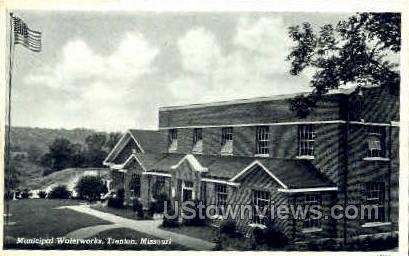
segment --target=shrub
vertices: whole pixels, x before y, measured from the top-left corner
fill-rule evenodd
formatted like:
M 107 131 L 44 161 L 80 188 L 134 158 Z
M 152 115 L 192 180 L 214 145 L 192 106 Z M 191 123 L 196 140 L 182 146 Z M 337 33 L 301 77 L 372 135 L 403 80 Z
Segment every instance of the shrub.
M 47 194 L 45 191 L 39 191 L 38 194 L 39 198 L 43 198 L 42 199 L 46 198 Z
M 117 208 L 123 208 L 124 204 L 124 189 L 118 189 L 113 195 L 108 198 L 108 204 L 107 202 L 108 207 Z
M 165 206 L 165 202 L 167 202 L 167 207 L 171 206 L 170 205 L 170 200 L 167 194 L 165 193 L 161 193 L 161 194 L 157 196 L 155 201 L 152 202 L 150 206 L 150 211 L 153 213 L 163 213 L 164 211 Z
M 266 229 L 264 231 L 264 237 L 267 244 L 275 248 L 282 248 L 286 246 L 289 242 L 287 237 L 273 225 L 268 225 Z
M 66 186 L 64 185 L 59 185 L 55 187 L 49 192 L 48 197 L 50 199 L 66 199 L 70 198 L 71 194 L 71 192 L 67 190 Z
M 172 208 L 168 208 L 170 209 L 167 209 L 163 217 L 162 227 L 167 227 L 171 228 L 178 227 L 179 225 L 178 218 L 174 209 Z
M 13 191 L 8 191 L 4 193 L 4 200 L 12 200 L 13 198 L 13 193 L 14 195 Z
M 143 217 L 144 215 L 143 209 L 143 205 L 142 204 L 138 198 L 134 198 L 132 202 L 132 207 L 134 212 L 135 212 L 138 217 Z
M 32 195 L 31 191 L 30 193 L 28 189 L 24 189 L 20 194 L 21 199 L 28 199 L 31 195 L 32 197 Z
M 193 203 L 193 207 L 190 208 L 193 210 L 194 210 L 195 214 L 193 218 L 187 218 L 183 219 L 183 223 L 186 225 L 197 226 L 201 226 L 205 225 L 205 220 L 204 218 L 200 218 L 199 209 L 199 204 L 203 204 L 202 202 L 198 200 L 194 200 Z M 190 216 L 192 214 L 190 213 L 186 216 Z M 188 206 L 190 206 L 189 204 Z
M 124 201 L 125 199 L 125 190 L 122 188 L 118 189 L 117 188 L 116 195 L 116 196 Z
M 84 199 L 92 201 L 95 200 L 99 200 L 101 196 L 101 194 L 107 193 L 107 188 L 100 177 L 96 176 L 83 176 L 77 183 L 75 189 L 77 191 L 79 199 Z
M 264 232 L 265 231 L 261 228 L 257 227 L 255 227 L 252 232 L 253 232 L 254 242 L 255 240 L 256 244 L 261 244 L 265 243 Z
M 115 208 L 123 208 L 123 203 L 125 202 L 121 199 L 117 197 L 110 197 L 108 200 L 107 205 L 108 207 Z
M 21 192 L 18 188 L 15 192 L 15 198 L 20 199 L 21 197 L 20 198 Z
M 225 220 L 221 223 L 220 228 L 220 232 L 223 234 L 227 234 L 232 236 L 236 234 L 236 223 L 232 220 Z
M 335 240 L 333 239 L 327 239 L 329 240 L 325 240 L 323 244 L 324 250 L 327 250 L 332 251 L 336 250 L 337 246 L 337 244 Z
M 254 239 L 257 245 L 265 244 L 271 247 L 276 248 L 282 248 L 289 244 L 287 243 L 289 242 L 287 237 L 272 225 L 270 224 L 265 228 L 263 229 L 258 227 L 254 228 L 253 233 Z

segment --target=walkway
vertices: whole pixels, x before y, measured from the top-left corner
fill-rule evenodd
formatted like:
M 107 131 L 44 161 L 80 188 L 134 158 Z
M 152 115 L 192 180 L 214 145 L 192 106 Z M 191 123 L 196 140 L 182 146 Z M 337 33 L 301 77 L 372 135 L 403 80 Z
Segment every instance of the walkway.
M 191 237 L 187 235 L 180 234 L 164 230 L 159 228 L 161 221 L 159 220 L 133 220 L 92 209 L 86 205 L 76 205 L 72 206 L 67 206 L 59 207 L 59 209 L 69 209 L 96 217 L 114 223 L 110 225 L 101 225 L 79 229 L 68 234 L 67 237 L 84 238 L 94 236 L 100 232 L 114 228 L 127 228 L 162 239 L 167 239 L 171 238 L 173 242 L 195 250 L 212 250 L 216 245 L 213 243 L 200 239 Z

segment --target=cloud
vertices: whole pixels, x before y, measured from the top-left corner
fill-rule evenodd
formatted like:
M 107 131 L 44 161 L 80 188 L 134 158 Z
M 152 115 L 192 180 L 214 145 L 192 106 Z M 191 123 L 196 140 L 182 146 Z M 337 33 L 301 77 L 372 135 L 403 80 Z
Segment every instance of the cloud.
M 117 39 L 116 47 L 110 52 L 103 54 L 81 39 L 73 39 L 65 43 L 57 55 L 57 62 L 44 64 L 25 76 L 25 82 L 30 84 L 30 88 L 39 88 L 35 99 L 41 98 L 41 102 L 36 107 L 36 112 L 27 117 L 26 110 L 21 107 L 21 116 L 26 116 L 24 122 L 34 126 L 64 127 L 65 128 L 88 127 L 106 130 L 122 130 L 132 128 L 157 128 L 158 107 L 163 106 L 207 102 L 264 96 L 308 90 L 308 81 L 301 77 L 293 77 L 288 74 L 289 66 L 285 60 L 291 44 L 288 39 L 286 25 L 280 17 L 268 17 L 243 16 L 237 20 L 236 27 L 232 27 L 233 35 L 229 37 L 219 35 L 224 31 L 214 33 L 204 24 L 193 27 L 180 36 L 176 33 L 170 34 L 174 37 L 167 48 L 159 49 L 158 45 L 163 45 L 161 40 L 155 40 L 156 44 L 146 39 L 144 35 L 137 31 L 125 33 L 122 38 Z
M 143 104 L 147 101 L 145 95 L 136 93 L 140 87 L 138 81 L 144 76 L 155 72 L 153 62 L 159 53 L 159 49 L 151 44 L 138 32 L 130 32 L 125 34 L 114 51 L 108 55 L 97 54 L 85 41 L 79 39 L 70 41 L 65 44 L 60 54 L 60 59 L 57 64 L 53 66 L 49 65 L 41 67 L 26 77 L 25 82 L 32 85 L 45 86 L 64 94 L 57 98 L 48 100 L 47 104 L 53 108 L 54 116 L 47 116 L 47 119 L 58 120 L 67 127 L 97 127 L 103 129 L 113 129 L 118 130 L 138 126 L 138 114 L 132 106 L 143 108 Z M 76 113 L 73 115 L 64 115 L 64 113 Z M 38 120 L 48 123 L 50 120 Z
M 285 60 L 290 50 L 291 42 L 287 35 L 287 27 L 281 17 L 263 17 L 259 18 L 243 17 L 238 20 L 235 33 L 227 45 L 231 48 L 226 51 L 221 50 L 221 44 L 212 32 L 201 27 L 190 29 L 178 42 L 178 48 L 180 52 L 185 73 L 169 82 L 169 87 L 174 96 L 181 104 L 210 101 L 262 96 L 309 90 L 307 83 L 299 83 L 301 79 L 293 79 L 288 73 L 290 66 Z
M 194 73 L 205 74 L 211 71 L 215 65 L 218 65 L 221 58 L 222 58 L 218 44 L 216 39 L 214 35 L 208 31 L 201 27 L 199 28 L 193 29 L 187 32 L 185 36 L 179 39 L 177 44 L 182 58 L 182 64 L 184 69 Z

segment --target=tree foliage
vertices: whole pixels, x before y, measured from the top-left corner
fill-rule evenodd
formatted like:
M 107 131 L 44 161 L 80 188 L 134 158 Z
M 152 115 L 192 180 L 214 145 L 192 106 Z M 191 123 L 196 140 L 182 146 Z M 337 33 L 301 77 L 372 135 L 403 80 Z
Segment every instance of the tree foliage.
M 48 152 L 41 157 L 40 159 L 42 166 L 47 168 L 42 175 L 47 175 L 60 170 L 67 168 L 96 167 L 102 167 L 102 164 L 108 153 L 119 140 L 119 133 L 113 133 L 107 134 L 103 133 L 94 133 L 85 138 L 84 144 L 73 143 L 66 138 L 56 138 L 50 146 Z
M 68 199 L 71 197 L 71 193 L 67 188 L 65 185 L 59 185 L 55 187 L 48 193 L 48 198 L 51 199 Z
M 314 69 L 314 73 L 310 82 L 313 89 L 312 94 L 305 96 L 299 96 L 290 101 L 290 109 L 302 118 L 307 116 L 316 105 L 317 101 L 330 90 L 338 88 L 343 85 L 354 84 L 358 87 L 369 85 L 389 86 L 396 90 L 399 86 L 400 78 L 399 70 L 397 68 L 398 64 L 391 60 L 390 56 L 400 52 L 401 33 L 400 28 L 401 18 L 399 13 L 358 13 L 340 22 L 335 26 L 328 24 L 321 26 L 317 32 L 310 23 L 289 27 L 289 36 L 296 43 L 287 58 L 291 63 L 290 74 L 298 75 L 308 68 Z
M 79 198 L 89 200 L 91 201 L 100 199 L 101 194 L 107 193 L 107 188 L 100 177 L 96 176 L 85 176 L 80 179 L 76 185 L 75 189 L 78 194 Z

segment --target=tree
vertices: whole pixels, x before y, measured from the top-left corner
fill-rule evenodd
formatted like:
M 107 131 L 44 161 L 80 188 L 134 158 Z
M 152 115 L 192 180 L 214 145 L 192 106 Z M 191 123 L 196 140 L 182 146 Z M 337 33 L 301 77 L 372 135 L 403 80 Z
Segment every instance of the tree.
M 103 133 L 97 133 L 91 135 L 87 137 L 85 141 L 87 146 L 87 165 L 90 167 L 102 167 L 102 163 L 105 158 L 107 154 L 107 153 L 104 148 L 104 146 L 106 143 L 107 136 Z
M 30 144 L 27 149 L 28 156 L 30 161 L 33 162 L 37 162 L 40 158 L 43 153 L 43 149 L 42 151 L 41 148 L 35 144 Z
M 343 85 L 356 84 L 357 88 L 367 85 L 389 86 L 393 91 L 397 92 L 400 81 L 400 74 L 396 64 L 391 60 L 390 56 L 400 52 L 401 33 L 400 29 L 401 17 L 399 13 L 358 13 L 345 20 L 339 22 L 335 27 L 330 24 L 323 25 L 317 33 L 309 22 L 289 28 L 289 36 L 296 43 L 287 58 L 291 63 L 290 75 L 298 75 L 308 68 L 312 68 L 315 72 L 310 82 L 313 90 L 308 96 L 299 96 L 294 99 L 290 100 L 290 109 L 295 112 L 297 116 L 304 118 L 311 112 L 320 98 L 330 90 L 338 88 Z
M 51 199 L 68 199 L 71 197 L 71 193 L 67 188 L 65 185 L 59 185 L 55 187 L 48 193 L 48 198 Z
M 112 132 L 108 134 L 108 137 L 105 144 L 105 149 L 106 147 L 107 151 L 111 151 L 121 138 L 121 134 L 116 132 Z
M 49 152 L 43 156 L 41 162 L 51 169 L 52 171 L 56 171 L 71 167 L 72 167 L 73 163 L 72 162 L 72 158 L 74 151 L 73 145 L 68 139 L 62 138 L 56 138 L 53 142 L 49 147 Z
M 96 134 L 89 135 L 85 140 L 88 150 L 101 150 L 105 144 L 106 140 L 106 135 L 103 133 L 94 133 Z
M 81 199 L 87 199 L 91 201 L 100 199 L 101 194 L 107 193 L 107 191 L 108 191 L 106 186 L 100 177 L 96 176 L 85 176 L 80 179 L 76 185 L 75 189 Z

